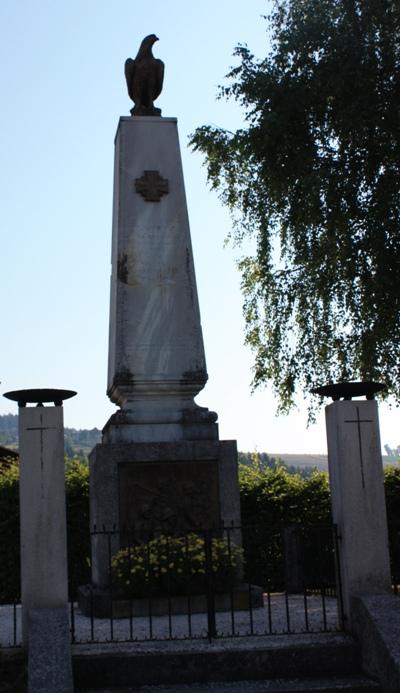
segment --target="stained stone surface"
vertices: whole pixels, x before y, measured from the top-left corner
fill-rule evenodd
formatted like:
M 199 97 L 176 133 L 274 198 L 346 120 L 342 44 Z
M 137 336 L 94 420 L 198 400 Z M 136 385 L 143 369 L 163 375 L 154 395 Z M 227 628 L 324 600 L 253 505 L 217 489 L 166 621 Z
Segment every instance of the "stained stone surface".
M 353 631 L 360 645 L 361 664 L 364 671 L 379 681 L 385 693 L 397 693 L 400 689 L 400 650 L 399 646 L 400 634 L 400 600 L 398 595 L 389 594 L 385 595 L 360 595 L 353 598 L 351 603 Z
M 210 523 L 240 526 L 240 502 L 237 472 L 237 450 L 235 441 L 183 441 L 174 443 L 98 444 L 89 456 L 90 472 L 90 527 L 106 528 L 139 525 L 139 531 L 145 533 L 155 527 L 162 517 L 165 528 L 190 529 L 189 522 L 194 521 L 204 529 Z M 119 535 L 110 537 L 110 547 L 102 535 L 94 538 L 92 546 L 92 581 L 95 586 L 107 587 L 109 578 L 109 550 L 113 554 L 119 550 Z
M 194 403 L 194 398 L 207 382 L 206 366 L 187 209 L 176 118 L 133 117 L 121 118 L 116 137 L 115 150 L 114 197 L 108 379 L 108 395 L 113 402 L 121 407 L 121 411 L 111 419 L 105 430 L 104 443 L 181 440 L 185 437 L 217 439 L 216 416 Z
M 67 604 L 68 598 L 66 521 L 63 417 L 63 407 L 55 407 L 24 407 L 19 409 L 20 473 L 20 525 L 21 547 L 21 597 L 23 609 L 23 636 L 26 643 L 27 617 L 30 608 L 61 607 Z
M 29 616 L 28 679 L 29 693 L 73 693 L 73 684 L 69 625 L 67 608 L 41 609 L 30 609 Z
M 133 533 L 136 540 L 145 541 L 152 537 L 155 531 L 160 531 L 166 534 L 183 533 L 197 529 L 203 529 L 220 524 L 219 484 L 217 460 L 190 462 L 186 461 L 152 462 L 132 464 L 126 463 L 119 464 L 119 527 L 135 528 Z

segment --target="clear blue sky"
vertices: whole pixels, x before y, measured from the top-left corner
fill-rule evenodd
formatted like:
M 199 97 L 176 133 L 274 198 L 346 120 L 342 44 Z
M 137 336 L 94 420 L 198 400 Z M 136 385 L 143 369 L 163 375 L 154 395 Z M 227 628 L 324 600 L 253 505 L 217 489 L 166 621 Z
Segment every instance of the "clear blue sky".
M 221 438 L 238 438 L 239 449 L 275 452 L 325 452 L 324 418 L 307 430 L 305 408 L 287 417 L 275 418 L 275 403 L 269 388 L 250 395 L 252 354 L 243 346 L 240 279 L 234 263 L 241 253 L 223 245 L 230 228 L 230 219 L 213 192 L 208 191 L 201 157 L 187 149 L 188 136 L 199 124 L 212 123 L 233 129 L 241 125 L 241 114 L 237 106 L 216 100 L 217 86 L 234 63 L 233 46 L 244 41 L 261 58 L 267 49 L 266 25 L 260 16 L 268 12 L 268 3 L 263 0 L 234 3 L 230 0 L 203 0 L 200 4 L 181 0 L 138 2 L 120 0 L 0 0 L 1 97 L 0 128 L 1 305 L 0 390 L 48 386 L 76 389 L 80 395 L 65 405 L 65 424 L 79 428 L 102 427 L 114 408 L 105 396 L 106 385 L 113 159 L 113 141 L 119 115 L 129 115 L 130 103 L 124 82 L 123 67 L 126 56 L 134 57 L 142 37 L 154 31 L 160 38 L 153 52 L 167 64 L 163 92 L 157 103 L 165 116 L 177 116 L 179 129 L 209 377 L 209 383 L 196 401 L 219 413 Z M 394 446 L 400 443 L 399 411 L 381 407 L 382 442 Z M 16 407 L 0 397 L 0 413 L 16 412 Z

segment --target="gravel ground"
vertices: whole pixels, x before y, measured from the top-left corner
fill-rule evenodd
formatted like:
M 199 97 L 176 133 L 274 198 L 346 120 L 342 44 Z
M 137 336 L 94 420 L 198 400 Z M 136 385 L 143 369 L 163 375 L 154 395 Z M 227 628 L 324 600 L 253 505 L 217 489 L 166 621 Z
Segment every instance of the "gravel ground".
M 329 686 L 331 691 L 334 683 L 340 691 L 348 691 L 352 693 L 355 684 L 365 683 L 365 678 L 356 676 L 343 678 L 339 677 L 328 679 L 303 680 L 293 679 L 279 679 L 264 681 L 246 681 L 226 683 L 193 684 L 173 686 L 151 686 L 103 689 L 77 689 L 75 693 L 184 693 L 188 692 L 193 693 L 265 693 L 269 690 L 274 693 L 278 691 L 280 686 L 284 687 L 285 691 L 291 690 L 292 692 L 310 693 L 315 690 L 320 691 L 324 685 Z
M 222 638 L 237 635 L 260 635 L 272 633 L 279 633 L 312 631 L 333 630 L 337 629 L 337 601 L 333 598 L 326 598 L 324 603 L 319 596 L 307 596 L 307 618 L 305 608 L 304 597 L 299 595 L 290 595 L 286 603 L 284 595 L 274 594 L 264 608 L 254 609 L 251 615 L 248 611 L 224 612 L 216 614 L 217 635 Z M 207 618 L 205 614 L 193 614 L 190 619 L 187 615 L 173 615 L 169 620 L 167 616 L 153 617 L 151 625 L 148 617 L 134 617 L 131 621 L 127 618 L 117 619 L 93 619 L 93 630 L 90 618 L 83 615 L 74 604 L 75 642 L 87 643 L 91 641 L 101 642 L 135 640 L 142 641 L 196 638 L 207 638 Z M 21 643 L 21 611 L 19 605 L 14 612 L 13 606 L 3 605 L 0 609 L 0 645 L 7 646 Z

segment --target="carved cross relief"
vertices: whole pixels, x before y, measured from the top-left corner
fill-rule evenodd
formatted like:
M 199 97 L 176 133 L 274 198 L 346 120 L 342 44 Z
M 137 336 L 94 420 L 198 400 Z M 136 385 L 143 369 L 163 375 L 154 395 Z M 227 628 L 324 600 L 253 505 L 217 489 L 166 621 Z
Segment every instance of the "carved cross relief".
M 141 177 L 135 179 L 135 186 L 136 192 L 142 195 L 146 202 L 159 202 L 162 196 L 169 193 L 169 183 L 167 179 L 161 177 L 158 171 L 152 170 L 145 170 Z
M 362 487 L 365 488 L 364 460 L 363 453 L 362 443 L 361 428 L 361 423 L 372 423 L 372 420 L 364 420 L 360 418 L 359 407 L 356 407 L 357 414 L 357 418 L 353 420 L 345 420 L 345 423 L 352 423 L 357 424 L 358 442 L 359 451 L 360 459 L 360 467 Z

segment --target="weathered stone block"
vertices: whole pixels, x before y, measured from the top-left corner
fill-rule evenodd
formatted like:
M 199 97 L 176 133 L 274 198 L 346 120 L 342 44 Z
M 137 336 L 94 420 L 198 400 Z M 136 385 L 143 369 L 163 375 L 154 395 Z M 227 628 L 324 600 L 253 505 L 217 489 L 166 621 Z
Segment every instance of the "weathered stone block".
M 116 594 L 111 600 L 110 591 L 95 589 L 88 585 L 79 587 L 78 598 L 79 607 L 85 615 L 100 618 L 107 618 L 112 614 L 113 618 L 150 617 L 161 616 L 171 614 L 175 615 L 184 614 L 207 613 L 207 598 L 205 594 L 196 594 L 188 596 L 171 596 L 169 600 L 165 597 L 152 597 L 151 602 L 146 598 L 130 600 Z M 264 608 L 263 589 L 254 585 L 240 584 L 230 593 L 215 593 L 214 598 L 214 607 L 216 612 L 226 612 Z
M 30 609 L 28 620 L 28 687 L 29 693 L 73 693 L 73 685 L 69 626 L 67 608 L 56 608 Z
M 182 441 L 173 443 L 147 443 L 112 445 L 98 444 L 90 455 L 90 499 L 91 527 L 111 529 L 115 526 L 122 530 L 126 526 L 139 533 L 142 540 L 148 537 L 157 526 L 167 533 L 185 532 L 196 528 L 205 529 L 214 525 L 240 525 L 240 503 L 237 473 L 237 453 L 235 441 Z M 92 545 L 92 579 L 94 586 L 106 587 L 109 580 L 109 558 L 120 548 L 120 536 L 116 534 L 109 537 L 109 544 L 102 535 L 95 536 Z M 240 544 L 240 536 L 234 536 L 233 540 Z

